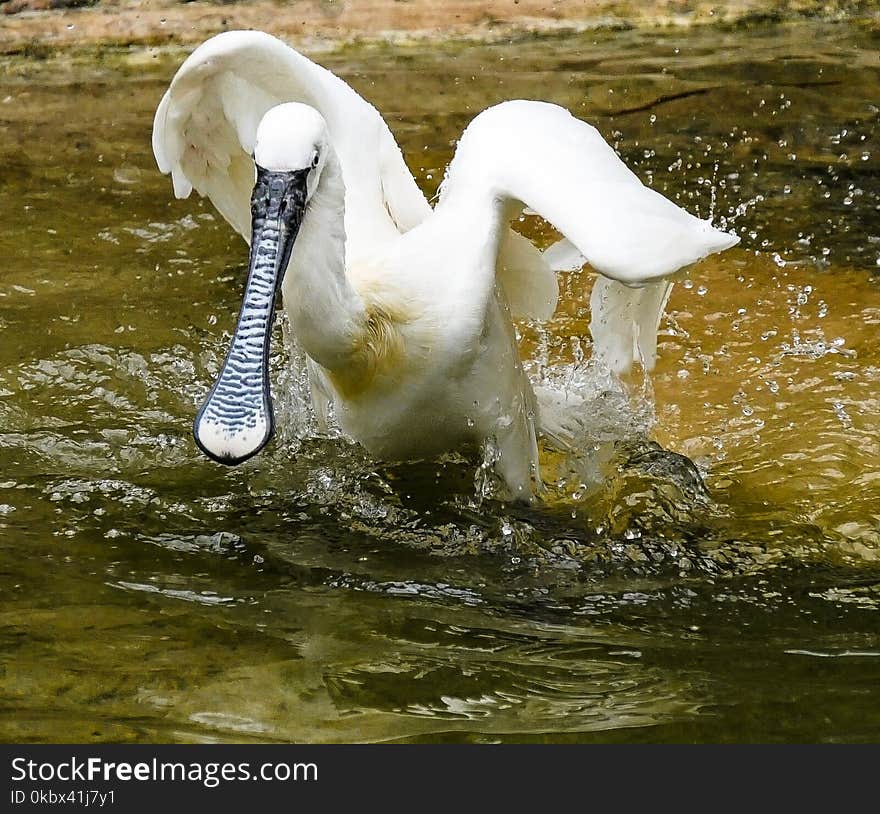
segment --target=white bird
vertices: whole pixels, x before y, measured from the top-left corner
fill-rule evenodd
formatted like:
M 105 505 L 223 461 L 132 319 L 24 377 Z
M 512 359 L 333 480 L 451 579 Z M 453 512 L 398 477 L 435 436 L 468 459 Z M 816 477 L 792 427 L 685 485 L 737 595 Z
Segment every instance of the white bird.
M 460 447 L 494 444 L 495 469 L 513 498 L 528 500 L 541 485 L 536 438 L 542 430 L 540 409 L 518 353 L 511 314 L 547 320 L 556 307 L 557 285 L 549 260 L 508 226 L 526 206 L 554 225 L 567 238 L 548 252 L 554 268 L 589 266 L 600 275 L 591 298 L 593 342 L 608 365 L 620 371 L 639 358 L 652 366 L 660 316 L 671 284 L 665 279 L 682 267 L 738 243 L 738 237 L 717 230 L 643 185 L 595 129 L 556 105 L 533 101 L 508 101 L 481 112 L 463 132 L 433 211 L 419 190 L 379 112 L 340 79 L 271 36 L 257 32 L 227 32 L 205 42 L 182 64 L 156 111 L 152 144 L 160 171 L 171 174 L 176 197 L 186 197 L 196 188 L 250 244 L 249 273 L 238 322 L 223 369 L 195 420 L 194 435 L 201 450 L 220 463 L 236 464 L 256 454 L 273 435 L 273 417 L 268 376 L 268 351 L 276 294 L 280 288 L 294 338 L 308 356 L 313 399 L 319 413 L 331 402 L 340 428 L 378 458 L 397 460 L 429 457 Z

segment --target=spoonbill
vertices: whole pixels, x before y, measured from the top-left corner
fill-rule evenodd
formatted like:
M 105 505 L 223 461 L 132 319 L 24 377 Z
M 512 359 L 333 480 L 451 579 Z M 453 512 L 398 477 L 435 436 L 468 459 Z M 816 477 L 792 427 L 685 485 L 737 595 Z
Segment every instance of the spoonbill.
M 378 458 L 397 460 L 431 457 L 461 447 L 493 443 L 495 470 L 513 499 L 529 500 L 541 486 L 536 438 L 545 430 L 536 396 L 519 358 L 512 315 L 549 319 L 558 299 L 554 269 L 590 266 L 599 276 L 591 299 L 593 343 L 608 364 L 620 372 L 639 357 L 648 368 L 653 364 L 658 324 L 671 283 L 666 279 L 679 269 L 739 242 L 644 186 L 594 128 L 553 103 L 519 100 L 501 103 L 478 114 L 462 134 L 433 210 L 418 188 L 387 125 L 375 109 L 342 80 L 267 33 L 238 31 L 220 34 L 198 47 L 181 66 L 156 109 L 152 145 L 160 171 L 171 174 L 175 196 L 185 198 L 195 188 L 250 245 L 248 275 L 237 324 L 222 370 L 194 421 L 194 437 L 201 450 L 217 462 L 236 465 L 259 452 L 274 434 L 268 368 L 269 344 L 276 297 L 280 290 L 294 338 L 307 355 L 313 403 L 323 417 L 331 403 L 340 428 Z M 508 225 L 526 207 L 554 225 L 565 237 L 544 255 Z

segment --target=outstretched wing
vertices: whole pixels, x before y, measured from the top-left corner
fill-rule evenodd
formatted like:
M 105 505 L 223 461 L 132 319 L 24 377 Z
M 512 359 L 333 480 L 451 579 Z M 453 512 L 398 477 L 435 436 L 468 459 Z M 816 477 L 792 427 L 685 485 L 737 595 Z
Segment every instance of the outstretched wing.
M 152 144 L 160 171 L 171 173 L 176 197 L 187 197 L 193 189 L 210 199 L 223 216 L 247 240 L 250 236 L 250 197 L 255 175 L 252 154 L 258 124 L 268 109 L 283 102 L 300 101 L 317 109 L 326 120 L 333 144 L 341 162 L 346 186 L 346 226 L 351 250 L 356 252 L 384 236 L 410 228 L 432 211 L 407 169 L 397 144 L 379 113 L 344 82 L 269 34 L 249 30 L 222 33 L 197 48 L 179 69 L 156 111 Z
M 555 269 L 578 268 L 585 262 L 605 278 L 593 302 L 597 346 L 604 349 L 616 370 L 626 369 L 640 354 L 651 367 L 656 345 L 656 331 L 670 287 L 663 280 L 683 267 L 737 244 L 739 237 L 718 230 L 642 184 L 595 129 L 557 105 L 521 100 L 506 102 L 481 112 L 465 130 L 443 184 L 441 202 L 456 196 L 466 196 L 479 187 L 489 185 L 501 199 L 527 207 L 553 224 L 567 239 L 548 250 L 547 259 Z

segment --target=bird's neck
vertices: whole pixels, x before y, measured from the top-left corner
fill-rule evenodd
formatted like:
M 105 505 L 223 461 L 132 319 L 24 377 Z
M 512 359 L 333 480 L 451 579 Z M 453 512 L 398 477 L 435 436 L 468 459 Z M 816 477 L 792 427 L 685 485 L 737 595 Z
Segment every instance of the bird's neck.
M 339 163 L 332 150 L 327 158 L 316 189 L 309 202 L 283 282 L 283 300 L 296 340 L 310 357 L 330 371 L 347 367 L 356 348 L 365 321 L 364 308 L 359 296 L 350 283 L 345 273 L 345 188 Z

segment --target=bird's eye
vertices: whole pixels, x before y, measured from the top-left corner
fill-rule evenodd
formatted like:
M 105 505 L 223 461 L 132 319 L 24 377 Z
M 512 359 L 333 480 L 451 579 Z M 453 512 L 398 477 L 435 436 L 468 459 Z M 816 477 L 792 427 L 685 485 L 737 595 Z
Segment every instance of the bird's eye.
M 312 159 L 311 166 L 312 168 L 316 168 L 319 162 L 319 153 L 315 152 Z

